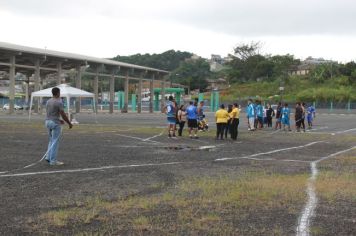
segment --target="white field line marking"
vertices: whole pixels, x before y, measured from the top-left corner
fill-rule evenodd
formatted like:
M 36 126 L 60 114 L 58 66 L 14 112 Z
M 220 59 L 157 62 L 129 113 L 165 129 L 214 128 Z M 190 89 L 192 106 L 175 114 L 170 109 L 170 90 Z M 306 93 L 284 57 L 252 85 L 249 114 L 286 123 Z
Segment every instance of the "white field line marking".
M 356 128 L 352 128 L 354 129 L 343 130 L 345 131 L 339 131 L 332 133 L 333 135 L 338 134 L 346 133 L 352 131 L 356 131 Z
M 14 174 L 10 174 L 0 175 L 0 178 L 5 177 L 12 177 L 23 176 L 40 175 L 47 174 L 66 173 L 86 172 L 93 171 L 97 171 L 111 169 L 127 168 L 140 167 L 160 166 L 167 165 L 174 165 L 186 163 L 190 163 L 188 162 L 171 162 L 167 163 L 161 163 L 153 164 L 155 163 L 139 164 L 128 165 L 114 166 L 106 166 L 102 167 L 86 168 L 67 170 L 47 171 L 34 172 L 30 172 Z
M 237 159 L 244 159 L 251 158 L 259 156 L 271 154 L 284 151 L 296 149 L 303 148 L 310 146 L 315 144 L 325 142 L 323 141 L 315 141 L 317 142 L 312 142 L 305 145 L 297 146 L 286 148 L 273 150 L 268 152 L 258 153 L 242 157 L 223 158 L 222 158 L 214 160 L 217 161 L 221 161 Z
M 39 163 L 40 162 L 46 157 L 48 150 L 47 151 L 40 160 L 30 164 L 24 167 L 11 170 L 3 172 L 0 172 L 0 174 L 8 173 L 9 172 L 13 172 L 19 170 L 28 168 L 33 166 Z M 146 140 L 138 137 L 128 136 L 129 135 L 116 134 L 116 135 L 130 138 L 135 139 L 146 142 L 153 142 L 151 143 L 156 144 L 161 143 L 156 141 L 150 140 Z M 63 137 L 62 132 L 59 137 L 58 138 L 58 139 L 62 137 L 62 135 Z M 54 144 L 52 144 L 51 149 L 53 145 Z M 57 140 L 56 141 L 57 143 Z
M 164 131 L 163 130 L 160 134 L 156 135 L 153 136 L 145 139 L 142 140 L 144 141 L 150 141 L 152 139 L 160 136 L 163 135 Z
M 79 172 L 98 171 L 108 169 L 122 168 L 139 167 L 153 166 L 170 165 L 175 165 L 179 164 L 192 163 L 190 162 L 172 162 L 168 163 L 159 163 L 155 164 L 149 163 L 143 164 L 129 165 L 113 166 L 109 166 L 90 168 L 84 168 L 68 170 L 49 171 L 35 172 L 30 172 L 14 174 L 5 174 L 0 175 L 0 178 L 5 177 L 14 177 L 21 176 L 40 175 L 46 174 L 65 173 L 74 173 Z M 314 142 L 301 146 L 287 148 L 281 149 L 276 150 L 264 153 L 253 154 L 253 155 L 247 156 L 244 158 L 254 157 L 252 156 L 266 155 L 272 153 L 299 148 L 304 147 L 306 147 L 314 144 L 324 142 L 322 141 L 317 141 L 319 142 Z M 213 160 L 216 161 L 220 161 L 243 158 L 245 157 L 236 157 L 234 158 L 225 158 Z
M 197 139 L 193 138 L 190 140 L 202 143 L 208 144 L 209 142 L 198 139 L 200 138 Z
M 326 132 L 312 131 L 307 131 L 304 133 L 311 134 L 317 134 L 332 135 L 336 135 L 334 133 Z
M 308 180 L 307 190 L 308 196 L 308 201 L 301 215 L 297 228 L 297 236 L 308 236 L 310 233 L 309 227 L 312 216 L 313 217 L 315 209 L 317 205 L 317 201 L 318 201 L 315 191 L 315 181 L 318 174 L 317 164 L 322 161 L 339 155 L 350 151 L 354 149 L 356 149 L 356 145 L 354 147 L 334 153 L 327 156 L 319 159 L 310 163 L 311 171 L 311 175 L 309 179 Z
M 272 135 L 281 131 L 281 129 L 278 129 L 274 131 L 269 134 Z
M 145 142 L 159 143 L 161 142 L 150 140 L 146 140 L 143 138 L 136 137 L 127 135 L 119 134 L 115 134 L 115 135 L 123 137 L 125 137 L 138 140 Z
M 306 132 L 312 132 L 318 130 L 328 129 L 330 127 L 326 126 L 323 126 L 325 127 L 313 128 L 308 130 L 307 128 Z
M 215 146 L 212 145 L 208 146 L 202 146 L 198 147 L 198 150 L 200 150 L 213 149 L 217 147 Z
M 118 129 L 120 130 L 108 131 L 96 131 L 92 133 L 99 134 L 112 133 L 122 132 L 125 132 L 134 130 L 136 129 L 124 129 L 126 130 L 122 129 L 123 130 Z M 85 132 L 87 133 L 91 133 L 90 131 Z
M 23 169 L 26 169 L 35 165 L 39 163 L 45 159 L 50 149 L 52 149 L 55 143 L 60 141 L 59 140 L 63 137 L 63 129 L 61 129 L 60 134 L 57 138 L 51 145 L 47 150 L 40 160 L 34 162 L 30 164 L 23 167 L 18 168 L 14 169 L 8 171 L 0 172 L 0 174 L 9 173 L 7 172 L 12 172 Z
M 288 162 L 297 162 L 306 163 L 310 163 L 310 161 L 297 160 L 285 159 L 280 159 L 268 158 L 264 159 L 260 158 L 255 158 L 245 157 L 241 157 L 241 159 L 246 159 L 260 161 L 275 161 L 279 162 L 277 161 Z

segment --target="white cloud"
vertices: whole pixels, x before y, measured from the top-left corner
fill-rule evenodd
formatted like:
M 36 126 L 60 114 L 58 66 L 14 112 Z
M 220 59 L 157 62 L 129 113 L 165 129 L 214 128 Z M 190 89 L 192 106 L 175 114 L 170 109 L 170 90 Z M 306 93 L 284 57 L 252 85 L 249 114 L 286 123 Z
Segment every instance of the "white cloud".
M 2 25 L 2 33 L 0 40 L 24 45 L 83 54 L 101 57 L 112 57 L 118 54 L 123 55 L 138 53 L 159 53 L 172 49 L 189 51 L 205 57 L 215 54 L 225 55 L 232 52 L 233 47 L 240 42 L 260 41 L 264 43 L 263 52 L 271 54 L 284 54 L 289 53 L 302 58 L 309 56 L 331 58 L 341 61 L 355 60 L 355 53 L 356 28 L 352 25 L 356 20 L 355 10 L 356 2 L 349 0 L 301 0 L 297 1 L 273 0 L 265 1 L 251 0 L 247 1 L 229 0 L 193 0 L 168 1 L 160 0 L 132 0 L 128 1 L 116 0 L 103 0 L 99 1 L 89 0 L 63 1 L 37 0 L 0 0 L 0 22 L 8 22 Z

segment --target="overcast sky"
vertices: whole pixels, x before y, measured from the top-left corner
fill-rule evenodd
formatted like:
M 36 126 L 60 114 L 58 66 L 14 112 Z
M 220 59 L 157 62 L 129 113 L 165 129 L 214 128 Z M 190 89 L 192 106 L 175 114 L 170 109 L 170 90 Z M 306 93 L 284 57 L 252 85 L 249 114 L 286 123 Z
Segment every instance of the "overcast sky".
M 219 54 L 223 56 L 233 52 L 233 47 L 239 44 L 259 41 L 263 44 L 262 54 L 291 54 L 298 58 L 304 59 L 309 56 L 331 59 L 343 62 L 356 60 L 356 0 L 214 0 L 78 0 L 0 0 L 0 16 L 1 28 L 0 41 L 41 48 L 109 58 L 118 55 L 130 55 L 138 53 L 161 53 L 171 49 L 191 52 L 207 58 L 212 54 Z

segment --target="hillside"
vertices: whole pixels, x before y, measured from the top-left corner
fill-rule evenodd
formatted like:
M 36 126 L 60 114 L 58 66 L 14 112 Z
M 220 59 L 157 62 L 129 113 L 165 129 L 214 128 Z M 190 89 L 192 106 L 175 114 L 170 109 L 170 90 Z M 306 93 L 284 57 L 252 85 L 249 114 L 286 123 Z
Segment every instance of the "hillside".
M 284 90 L 282 93 L 279 89 L 281 83 L 280 80 L 259 82 L 236 83 L 231 85 L 230 89 L 222 93 L 222 99 L 227 101 L 232 100 L 259 97 L 264 100 L 278 101 L 282 98 L 286 101 L 300 101 L 311 102 L 315 101 L 322 102 L 349 102 L 347 101 L 356 102 L 356 88 L 355 84 L 345 83 L 345 77 L 338 77 L 331 80 L 328 80 L 322 83 L 316 83 L 308 77 L 301 77 L 295 76 L 293 77 L 289 77 L 284 83 Z

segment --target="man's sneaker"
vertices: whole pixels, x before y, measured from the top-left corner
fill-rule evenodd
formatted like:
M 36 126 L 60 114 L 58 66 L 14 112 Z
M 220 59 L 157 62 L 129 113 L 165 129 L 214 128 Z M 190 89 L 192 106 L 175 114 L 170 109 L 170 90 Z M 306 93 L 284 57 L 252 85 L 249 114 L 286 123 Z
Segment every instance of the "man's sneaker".
M 174 133 L 172 137 L 176 139 L 177 138 L 175 134 Z
M 170 133 L 168 136 L 170 139 L 172 137 Z
M 48 159 L 45 159 L 49 164 L 50 160 Z
M 55 166 L 59 166 L 65 164 L 63 162 L 57 161 L 53 163 L 50 163 L 50 165 Z

